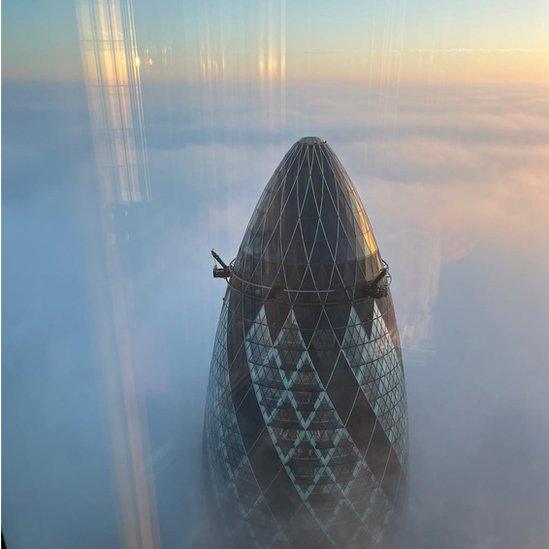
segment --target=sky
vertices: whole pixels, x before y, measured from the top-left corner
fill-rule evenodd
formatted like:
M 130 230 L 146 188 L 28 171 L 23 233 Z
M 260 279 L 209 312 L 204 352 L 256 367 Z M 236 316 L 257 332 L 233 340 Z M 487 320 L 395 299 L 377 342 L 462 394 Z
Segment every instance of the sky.
M 490 82 L 547 82 L 549 62 L 549 38 L 545 32 L 548 8 L 546 0 L 526 0 L 519 3 L 508 0 L 459 0 L 435 3 L 424 0 L 399 0 L 363 2 L 358 0 L 286 2 L 282 0 L 250 1 L 198 0 L 150 2 L 136 0 L 133 4 L 141 49 L 151 50 L 157 59 L 162 48 L 169 48 L 172 52 L 170 69 L 151 71 L 151 76 L 159 80 L 195 81 L 199 77 L 195 65 L 206 47 L 211 55 L 219 55 L 222 47 L 229 66 L 238 65 L 232 77 L 241 81 L 257 77 L 257 49 L 274 35 L 284 34 L 288 79 L 300 81 L 324 81 L 332 79 L 360 81 L 378 78 L 411 81 L 435 79 L 453 82 L 473 81 Z M 74 3 L 68 0 L 28 1 L 12 1 L 3 5 L 3 69 L 5 78 L 28 81 L 80 80 L 80 60 Z
M 116 111 L 98 110 L 94 94 L 112 81 L 97 82 L 81 60 L 75 5 L 70 2 L 6 2 L 3 11 L 2 167 L 3 321 L 2 380 L 2 513 L 8 547 L 128 547 L 133 536 L 161 547 L 198 547 L 208 533 L 201 493 L 201 428 L 209 364 L 224 282 L 211 279 L 211 247 L 232 260 L 263 187 L 292 143 L 306 134 L 327 138 L 356 185 L 393 276 L 392 291 L 403 344 L 410 420 L 410 512 L 398 546 L 404 548 L 539 548 L 549 544 L 549 430 L 547 329 L 549 304 L 549 132 L 547 2 L 338 2 L 164 2 L 152 4 L 136 0 L 133 5 L 143 118 L 131 110 L 134 130 L 126 144 L 146 144 L 145 161 L 152 200 L 133 204 L 126 215 L 108 196 L 102 144 L 112 145 L 101 124 Z

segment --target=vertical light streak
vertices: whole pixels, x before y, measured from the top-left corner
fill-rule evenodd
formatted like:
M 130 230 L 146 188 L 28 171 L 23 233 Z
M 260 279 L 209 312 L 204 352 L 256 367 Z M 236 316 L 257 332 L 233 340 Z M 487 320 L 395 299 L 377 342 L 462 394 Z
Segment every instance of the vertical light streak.
M 133 13 L 128 0 L 81 0 L 76 3 L 80 39 L 82 62 L 95 145 L 96 158 L 101 178 L 103 197 L 110 202 L 123 202 L 142 201 L 151 199 L 145 138 L 143 130 L 143 114 L 140 79 L 140 60 L 137 50 L 133 25 Z
M 280 3 L 280 40 L 279 44 L 280 52 L 280 100 L 281 122 L 283 125 L 286 121 L 286 0 L 281 0 Z
M 105 247 L 105 270 L 97 274 L 107 278 L 108 294 L 94 301 L 98 326 L 111 436 L 117 492 L 119 500 L 122 540 L 125 547 L 143 549 L 158 546 L 158 538 L 154 486 L 147 474 L 146 463 L 148 433 L 136 392 L 135 371 L 139 355 L 137 339 L 135 335 L 134 273 L 125 265 L 135 252 L 134 240 L 137 236 L 136 213 L 151 199 L 140 81 L 140 60 L 137 50 L 131 0 L 77 0 L 76 8 L 82 59 L 100 188 L 102 230 Z
M 375 136 L 375 147 L 370 147 L 367 139 L 364 145 L 364 169 L 374 173 L 383 172 L 392 161 L 393 150 L 399 127 L 398 121 L 402 106 L 401 96 L 402 74 L 406 68 L 403 58 L 407 13 L 407 0 L 392 0 L 383 4 L 382 11 L 374 16 L 371 35 L 366 38 L 364 46 L 368 54 L 365 63 L 366 125 Z M 400 284 L 403 300 L 399 315 L 403 349 L 416 360 L 431 351 L 431 314 L 436 301 L 441 264 L 441 239 L 435 232 L 423 231 L 404 231 L 395 237 L 404 244 L 399 248 L 414 251 L 414 258 L 404 258 L 416 266 Z M 437 86 L 443 75 L 436 69 L 431 58 L 431 66 L 425 69 L 430 73 L 423 100 L 431 111 L 437 108 L 437 92 L 441 89 Z M 435 34 L 432 43 L 437 44 Z M 424 55 L 420 60 L 428 61 Z M 418 262 L 417 257 L 423 258 Z
M 262 31 L 259 35 L 258 51 L 259 55 L 258 64 L 258 75 L 261 94 L 266 105 L 269 129 L 276 131 L 280 129 L 285 120 L 286 98 L 286 9 L 285 0 L 267 0 L 265 8 L 265 13 L 260 15 L 263 20 L 260 27 Z
M 219 207 L 223 211 L 230 201 L 235 188 L 239 176 L 233 163 L 232 148 L 241 146 L 251 131 L 257 130 L 257 124 L 269 130 L 269 136 L 280 134 L 285 119 L 286 101 L 286 0 L 268 0 L 259 3 L 251 2 L 239 5 L 239 13 L 235 15 L 235 7 L 229 3 L 217 1 L 207 2 L 196 0 L 196 26 L 202 30 L 197 35 L 197 47 L 200 71 L 202 129 L 215 138 L 215 143 L 204 143 L 202 149 L 204 156 L 203 163 L 205 176 L 216 192 Z M 211 229 L 218 230 L 215 224 Z

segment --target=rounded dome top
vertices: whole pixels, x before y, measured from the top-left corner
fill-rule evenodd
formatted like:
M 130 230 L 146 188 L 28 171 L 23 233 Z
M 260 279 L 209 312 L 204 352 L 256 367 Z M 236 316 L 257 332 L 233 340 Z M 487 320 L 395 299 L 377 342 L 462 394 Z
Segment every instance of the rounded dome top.
M 319 137 L 313 136 L 305 136 L 298 140 L 297 144 L 298 143 L 306 145 L 314 145 L 327 144 L 327 141 Z
M 334 291 L 351 288 L 375 278 L 382 268 L 376 241 L 363 205 L 353 184 L 338 158 L 324 139 L 308 136 L 297 141 L 284 157 L 266 186 L 249 223 L 234 264 L 234 272 L 241 280 L 267 289 L 273 287 L 294 291 Z

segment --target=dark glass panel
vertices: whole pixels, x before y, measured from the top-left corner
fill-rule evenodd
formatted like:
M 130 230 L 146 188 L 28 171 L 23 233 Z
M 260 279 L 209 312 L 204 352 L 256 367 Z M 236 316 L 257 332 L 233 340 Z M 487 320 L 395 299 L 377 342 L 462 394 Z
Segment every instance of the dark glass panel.
M 337 200 L 338 188 L 339 183 L 336 180 L 335 175 L 332 168 L 324 155 L 322 155 L 322 167 L 324 174 L 324 192 L 326 197 L 330 196 L 335 204 Z
M 321 165 L 319 161 L 318 155 L 315 151 L 311 150 L 309 154 L 310 156 L 311 165 L 309 173 L 307 174 L 310 179 L 311 183 L 310 183 L 313 187 L 316 198 L 320 202 L 321 196 L 325 201 L 326 197 L 322 195 L 324 192 L 323 188 L 324 184 L 323 181 L 323 177 L 321 169 Z
M 319 230 L 317 236 L 313 251 L 311 257 L 311 264 L 316 265 L 331 265 L 333 262 L 333 257 L 327 243 L 325 234 L 323 230 Z
M 354 241 L 351 239 L 349 239 L 342 225 L 340 223 L 338 238 L 338 242 L 336 256 L 336 262 L 344 262 L 351 261 L 355 260 L 355 250 Z
M 327 265 L 315 265 L 313 263 L 311 267 L 316 286 L 319 290 L 325 290 L 329 289 L 332 276 L 333 268 L 333 264 Z
M 281 210 L 281 193 L 277 191 L 272 198 L 266 206 L 264 217 L 265 221 L 265 225 L 263 242 L 265 243 L 272 231 L 279 221 Z
M 308 193 L 301 216 L 301 226 L 305 244 L 308 255 L 310 256 L 316 236 L 318 228 L 318 221 L 319 217 L 312 193 Z
M 269 486 L 264 488 L 264 494 L 270 509 L 278 521 L 283 524 L 287 524 L 302 504 L 301 499 L 286 471 L 282 466 L 273 482 L 270 482 Z
M 284 251 L 291 239 L 298 221 L 299 215 L 297 196 L 297 186 L 295 183 L 292 187 L 286 188 L 282 199 L 281 212 L 281 217 L 282 229 L 281 233 L 282 243 L 282 248 Z
M 355 285 L 356 269 L 356 262 L 341 262 L 337 263 L 337 268 L 343 281 L 346 288 L 349 288 Z
M 236 415 L 244 446 L 248 453 L 259 437 L 265 427 L 263 418 L 257 402 L 255 394 L 250 381 L 248 385 L 248 389 L 238 403 L 236 398 L 240 398 L 242 391 L 232 392 L 236 410 Z
M 341 303 L 339 304 L 333 304 L 325 306 L 325 310 L 326 314 L 331 326 L 334 331 L 341 329 L 345 330 L 346 326 L 347 326 L 350 312 L 350 303 Z M 338 338 L 341 342 L 342 337 Z
M 319 317 L 323 310 L 319 307 L 296 306 L 294 309 L 294 313 L 302 334 L 305 329 L 314 330 L 319 320 Z
M 362 455 L 365 453 L 371 438 L 376 422 L 376 417 L 371 407 L 363 393 L 359 391 L 346 425 L 348 431 Z
M 335 256 L 335 254 L 338 237 L 338 216 L 336 208 L 331 198 L 327 194 L 322 202 L 321 211 L 321 220 L 328 243 Z
M 264 495 L 266 490 L 271 486 L 272 482 L 282 469 L 282 465 L 274 447 L 271 439 L 266 429 L 264 429 L 257 434 L 252 447 L 247 449 L 249 460 L 253 471 L 259 485 Z
M 327 389 L 330 398 L 343 424 L 345 424 L 349 414 L 353 406 L 357 393 L 360 389 L 356 379 L 342 353 L 340 353 L 336 366 L 334 370 Z
M 297 290 L 300 288 L 307 266 L 306 264 L 299 265 L 289 262 L 284 262 L 284 269 L 285 277 L 287 288 L 293 290 Z M 290 294 L 293 302 L 298 294 L 295 291 Z
M 290 311 L 290 307 L 288 304 L 278 301 L 267 301 L 265 304 L 265 310 L 270 334 L 272 342 L 276 340 L 283 325 Z
M 310 356 L 316 371 L 323 385 L 326 386 L 334 369 L 337 357 L 337 353 L 335 350 L 321 349 L 317 349 L 315 342 L 315 337 L 314 335 L 310 345 L 309 354 Z
M 390 443 L 380 423 L 377 421 L 366 456 L 366 462 L 378 480 L 382 479 L 391 448 Z
M 274 264 L 279 264 L 281 260 L 280 241 L 280 223 L 278 222 L 271 228 L 269 232 L 269 238 L 264 240 L 264 246 L 262 252 L 262 260 Z

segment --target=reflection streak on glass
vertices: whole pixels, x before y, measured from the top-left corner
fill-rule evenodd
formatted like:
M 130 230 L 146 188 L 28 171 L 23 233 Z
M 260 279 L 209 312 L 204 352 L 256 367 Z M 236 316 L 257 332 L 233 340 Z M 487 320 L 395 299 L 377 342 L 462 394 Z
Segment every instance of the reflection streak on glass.
M 236 17 L 231 3 L 218 1 L 208 2 L 196 0 L 196 27 L 200 29 L 197 38 L 198 75 L 201 93 L 201 122 L 204 135 L 211 135 L 212 139 L 203 145 L 205 176 L 206 181 L 214 186 L 224 216 L 236 188 L 227 183 L 238 180 L 242 177 L 233 161 L 234 155 L 226 152 L 243 150 L 244 146 L 255 146 L 249 142 L 251 135 L 260 128 L 268 128 L 269 143 L 262 143 L 262 155 L 279 150 L 276 138 L 282 134 L 286 117 L 286 0 L 273 0 L 245 3 L 240 16 Z M 211 215 L 219 217 L 218 213 L 212 211 Z
M 260 84 L 268 106 L 269 125 L 272 129 L 276 129 L 276 125 L 285 121 L 286 96 L 286 11 L 285 0 L 271 0 L 267 2 L 265 16 L 266 20 L 264 28 L 266 32 L 259 49 L 258 69 Z
M 139 241 L 141 213 L 151 199 L 139 74 L 141 61 L 137 53 L 131 0 L 78 0 L 76 6 L 82 59 L 100 188 L 101 216 L 106 261 L 105 270 L 97 273 L 99 280 L 107 280 L 108 289 L 105 299 L 94 300 L 102 355 L 102 370 L 104 377 L 121 524 L 121 533 L 125 547 L 148 548 L 158 546 L 158 537 L 154 489 L 146 468 L 148 433 L 136 392 L 136 371 L 139 361 L 139 339 L 136 335 L 135 301 L 137 273 L 135 263 Z
M 141 61 L 138 55 L 133 27 L 133 17 L 130 3 L 116 0 L 91 1 L 77 1 L 77 16 L 79 28 L 83 69 L 87 90 L 89 108 L 94 134 L 97 162 L 105 200 L 112 202 L 136 202 L 150 200 L 150 189 L 145 138 L 143 130 L 143 114 L 140 81 L 140 69 Z

